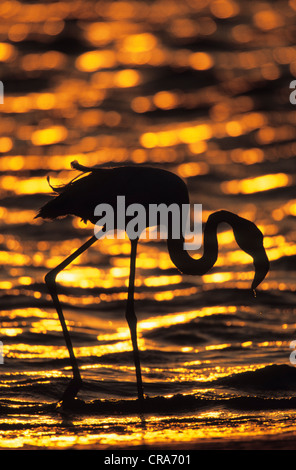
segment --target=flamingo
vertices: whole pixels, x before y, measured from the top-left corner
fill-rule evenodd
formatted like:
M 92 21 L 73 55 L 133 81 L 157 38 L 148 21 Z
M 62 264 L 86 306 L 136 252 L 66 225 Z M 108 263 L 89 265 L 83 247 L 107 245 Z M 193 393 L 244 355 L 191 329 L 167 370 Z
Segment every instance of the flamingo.
M 97 218 L 94 214 L 94 209 L 98 203 L 108 203 L 116 210 L 116 199 L 118 195 L 124 195 L 127 204 L 138 203 L 147 208 L 149 204 L 169 204 L 176 203 L 180 206 L 189 202 L 188 190 L 184 181 L 174 173 L 166 170 L 152 167 L 132 166 L 122 166 L 110 168 L 94 167 L 86 167 L 75 161 L 70 165 L 81 172 L 78 176 L 65 185 L 54 187 L 50 185 L 56 194 L 45 205 L 41 207 L 35 218 L 54 219 L 70 215 L 77 216 L 96 225 Z M 263 281 L 269 270 L 269 262 L 263 244 L 263 235 L 255 224 L 231 212 L 225 210 L 221 210 L 210 214 L 204 228 L 203 235 L 203 255 L 198 259 L 192 258 L 184 248 L 184 239 L 182 235 L 177 240 L 169 235 L 167 239 L 168 251 L 172 262 L 182 274 L 203 276 L 214 266 L 218 256 L 217 228 L 220 223 L 225 222 L 231 226 L 236 242 L 242 250 L 252 256 L 255 272 L 254 278 L 251 286 L 254 293 L 258 285 Z M 95 234 L 61 263 L 46 274 L 45 281 L 60 321 L 65 341 L 69 354 L 72 371 L 72 377 L 62 396 L 62 403 L 66 404 L 78 400 L 76 396 L 82 385 L 82 380 L 57 292 L 56 278 L 59 273 L 100 238 L 100 234 Z M 130 333 L 136 377 L 138 399 L 140 403 L 144 400 L 143 386 L 137 339 L 137 320 L 134 307 L 134 287 L 138 238 L 132 239 L 129 236 L 131 245 L 128 291 L 125 314 Z M 146 228 L 150 225 L 147 220 Z

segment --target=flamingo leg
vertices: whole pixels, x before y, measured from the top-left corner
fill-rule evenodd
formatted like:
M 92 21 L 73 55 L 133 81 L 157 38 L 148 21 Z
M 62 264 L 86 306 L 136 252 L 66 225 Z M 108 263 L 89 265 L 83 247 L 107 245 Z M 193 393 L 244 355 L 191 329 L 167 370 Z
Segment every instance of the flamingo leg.
M 62 400 L 63 402 L 75 398 L 82 384 L 82 382 L 78 366 L 74 352 L 71 339 L 67 327 L 57 292 L 56 279 L 57 275 L 81 254 L 87 250 L 93 243 L 99 239 L 95 236 L 93 236 L 79 248 L 56 267 L 47 273 L 45 277 L 45 281 L 58 315 L 62 328 L 67 348 L 69 353 L 73 374 L 73 378 L 64 392 Z
M 136 255 L 138 239 L 131 240 L 130 272 L 128 291 L 128 296 L 126 308 L 126 318 L 130 331 L 133 349 L 134 361 L 136 371 L 137 385 L 138 397 L 140 401 L 144 399 L 142 379 L 138 345 L 137 338 L 137 320 L 134 309 L 134 285 L 135 277 L 136 259 Z

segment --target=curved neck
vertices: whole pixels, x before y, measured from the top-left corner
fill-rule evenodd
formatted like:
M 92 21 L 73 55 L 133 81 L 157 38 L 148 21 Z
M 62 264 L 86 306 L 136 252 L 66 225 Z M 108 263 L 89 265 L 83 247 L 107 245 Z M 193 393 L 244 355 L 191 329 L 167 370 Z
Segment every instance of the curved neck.
M 203 243 L 204 249 L 202 257 L 198 259 L 192 258 L 184 248 L 184 238 L 176 239 L 168 238 L 167 244 L 170 257 L 173 262 L 180 272 L 190 275 L 205 275 L 214 265 L 218 256 L 218 250 L 217 229 L 219 222 L 229 222 L 229 220 L 222 219 L 219 211 L 210 215 L 206 223 L 203 234 Z
M 194 275 L 204 275 L 211 269 L 217 260 L 218 252 L 217 229 L 219 223 L 224 222 L 228 223 L 233 229 L 234 237 L 239 247 L 253 258 L 255 273 L 252 285 L 253 292 L 256 288 L 263 280 L 269 271 L 269 261 L 263 243 L 263 235 L 256 225 L 250 221 L 228 211 L 223 210 L 214 213 L 210 215 L 206 223 L 203 236 L 204 244 L 204 252 L 202 257 L 198 259 L 193 259 L 184 248 L 184 239 L 175 240 L 171 238 L 168 241 L 168 248 L 171 259 L 178 269 L 185 274 Z

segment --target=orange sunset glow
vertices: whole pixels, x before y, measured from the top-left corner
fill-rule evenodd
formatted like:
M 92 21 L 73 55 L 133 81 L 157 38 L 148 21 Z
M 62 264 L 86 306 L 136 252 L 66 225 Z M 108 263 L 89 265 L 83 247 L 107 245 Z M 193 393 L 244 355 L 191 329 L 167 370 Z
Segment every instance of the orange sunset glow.
M 296 373 L 291 342 L 296 340 L 295 300 L 296 212 L 296 107 L 290 100 L 290 82 L 296 79 L 295 0 L 277 2 L 232 0 L 44 1 L 3 0 L 0 5 L 0 293 L 2 302 L 0 332 L 0 450 L 48 449 L 105 450 L 141 449 L 204 450 L 208 449 L 295 450 L 295 395 Z M 41 207 L 54 196 L 53 189 L 82 175 L 72 162 L 89 167 L 150 167 L 167 170 L 186 182 L 191 204 L 202 204 L 203 228 L 212 212 L 227 210 L 253 222 L 264 235 L 264 247 L 270 263 L 270 272 L 252 295 L 251 286 L 255 270 L 251 255 L 239 248 L 236 235 L 227 222 L 220 225 L 217 235 L 219 250 L 216 264 L 205 274 L 193 276 L 179 271 L 172 261 L 165 239 L 138 240 L 134 297 L 139 351 L 147 411 L 144 418 L 137 407 L 137 386 L 130 331 L 125 317 L 129 283 L 131 246 L 129 238 L 98 240 L 56 276 L 57 291 L 84 385 L 78 395 L 80 405 L 65 418 L 60 402 L 73 374 L 59 316 L 43 278 L 95 234 L 91 221 L 69 215 L 52 221 L 34 218 Z M 153 180 L 144 196 L 153 198 L 156 188 Z M 196 260 L 204 254 L 202 248 L 187 253 Z M 110 184 L 105 193 L 115 194 L 117 188 Z M 73 203 L 85 200 L 81 192 Z

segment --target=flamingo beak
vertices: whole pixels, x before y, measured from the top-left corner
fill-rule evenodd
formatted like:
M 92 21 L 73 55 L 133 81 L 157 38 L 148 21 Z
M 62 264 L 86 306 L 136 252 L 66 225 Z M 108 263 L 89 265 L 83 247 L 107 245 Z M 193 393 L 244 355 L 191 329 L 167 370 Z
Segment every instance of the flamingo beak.
M 262 281 L 263 281 L 267 274 L 269 270 L 270 264 L 264 248 L 263 245 L 261 250 L 253 254 L 253 261 L 255 269 L 255 275 L 252 284 L 252 289 L 255 296 L 255 290 Z
M 237 216 L 235 220 L 234 233 L 236 240 L 241 249 L 248 253 L 252 257 L 255 270 L 254 278 L 252 284 L 252 289 L 255 296 L 255 290 L 264 279 L 269 271 L 270 264 L 263 244 L 264 238 L 262 233 L 255 224 L 241 217 Z

